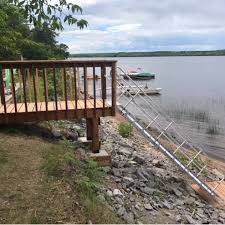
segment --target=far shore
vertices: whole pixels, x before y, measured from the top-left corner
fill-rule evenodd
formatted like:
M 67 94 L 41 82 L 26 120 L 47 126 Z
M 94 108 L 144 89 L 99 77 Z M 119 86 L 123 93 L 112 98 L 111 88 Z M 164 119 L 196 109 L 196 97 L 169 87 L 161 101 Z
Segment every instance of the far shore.
M 86 53 L 74 54 L 70 54 L 70 57 L 114 57 L 167 57 L 186 56 L 225 56 L 225 50 L 215 50 L 211 51 L 164 51 L 144 52 L 124 52 L 104 53 Z

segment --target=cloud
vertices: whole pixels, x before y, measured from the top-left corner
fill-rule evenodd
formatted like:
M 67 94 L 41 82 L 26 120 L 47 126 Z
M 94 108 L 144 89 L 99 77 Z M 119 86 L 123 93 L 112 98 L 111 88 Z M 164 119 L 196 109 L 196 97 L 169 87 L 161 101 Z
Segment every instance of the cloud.
M 143 0 L 141 1 L 131 0 L 71 0 L 72 2 L 83 5 L 84 14 L 81 16 L 88 20 L 89 24 L 88 28 L 83 30 L 79 30 L 75 27 L 68 27 L 59 35 L 59 41 L 66 43 L 69 47 L 71 53 L 82 52 L 100 52 L 123 51 L 131 51 L 177 50 L 197 50 L 218 49 L 225 48 L 225 25 L 224 27 L 225 16 L 224 12 L 225 4 L 225 0 L 206 0 L 202 1 L 198 0 Z

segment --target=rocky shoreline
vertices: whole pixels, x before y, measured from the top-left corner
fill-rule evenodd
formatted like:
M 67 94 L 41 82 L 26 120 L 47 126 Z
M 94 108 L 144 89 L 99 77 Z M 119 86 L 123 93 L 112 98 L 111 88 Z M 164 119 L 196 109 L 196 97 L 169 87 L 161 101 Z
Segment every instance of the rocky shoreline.
M 127 223 L 167 223 L 212 224 L 225 223 L 225 208 L 215 208 L 200 198 L 190 186 L 193 182 L 173 163 L 157 149 L 149 144 L 143 136 L 138 132 L 134 130 L 133 135 L 128 138 L 124 138 L 120 136 L 117 130 L 121 117 L 101 119 L 102 149 L 110 153 L 112 157 L 112 163 L 110 168 L 107 168 L 107 173 L 103 187 L 99 188 L 98 198 L 103 201 L 120 217 Z M 64 138 L 69 139 L 77 143 L 78 136 L 85 136 L 85 122 L 81 122 L 77 125 L 72 122 L 66 122 L 60 127 L 58 123 L 52 126 L 51 136 L 57 139 Z M 78 147 L 77 152 L 86 157 L 86 149 Z
M 190 181 L 178 168 L 154 147 L 149 145 L 145 139 L 135 131 L 131 137 L 127 138 L 123 138 L 117 133 L 118 119 L 102 119 L 102 132 L 106 143 L 101 147 L 112 154 L 112 164 L 107 179 L 110 185 L 102 189 L 99 194 L 99 198 L 107 202 L 116 213 L 128 223 L 196 223 L 203 224 L 214 223 L 225 223 L 225 208 L 217 209 L 210 205 L 199 197 L 189 185 Z

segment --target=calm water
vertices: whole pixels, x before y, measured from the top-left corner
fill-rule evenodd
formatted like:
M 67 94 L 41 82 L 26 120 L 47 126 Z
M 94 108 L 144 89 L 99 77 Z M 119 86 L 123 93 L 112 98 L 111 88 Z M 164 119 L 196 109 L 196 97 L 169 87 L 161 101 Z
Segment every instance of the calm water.
M 179 124 L 185 133 L 187 133 L 190 137 L 193 143 L 196 143 L 202 147 L 207 152 L 214 156 L 225 160 L 225 57 L 152 57 L 141 57 L 139 58 L 115 58 L 118 62 L 118 66 L 124 69 L 128 69 L 140 67 L 148 71 L 156 74 L 156 80 L 148 81 L 148 85 L 154 87 L 160 87 L 163 89 L 161 95 L 153 98 L 161 106 L 163 111 L 165 112 Z

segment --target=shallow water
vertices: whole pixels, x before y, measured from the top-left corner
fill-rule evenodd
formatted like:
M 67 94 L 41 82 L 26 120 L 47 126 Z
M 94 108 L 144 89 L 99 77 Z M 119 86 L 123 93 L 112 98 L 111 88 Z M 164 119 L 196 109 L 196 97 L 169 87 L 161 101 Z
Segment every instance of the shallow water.
M 213 156 L 225 160 L 225 57 L 222 56 L 218 57 L 148 57 L 126 58 L 113 58 L 118 60 L 118 66 L 124 69 L 134 69 L 140 67 L 148 71 L 156 74 L 156 79 L 149 81 L 142 81 L 143 85 L 148 84 L 148 86 L 157 87 L 162 87 L 162 95 L 153 97 L 154 101 L 161 106 L 163 111 L 178 123 L 183 131 L 191 138 L 192 142 L 202 147 L 204 151 L 208 152 Z

